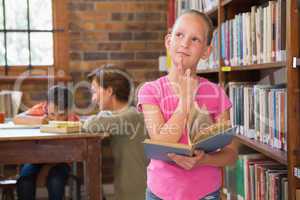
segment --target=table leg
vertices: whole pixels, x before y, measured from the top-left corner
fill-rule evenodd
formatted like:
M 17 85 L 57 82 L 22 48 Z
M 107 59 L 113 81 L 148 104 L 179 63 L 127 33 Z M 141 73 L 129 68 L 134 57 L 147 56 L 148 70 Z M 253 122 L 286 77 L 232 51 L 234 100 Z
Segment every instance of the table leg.
M 102 200 L 102 186 L 101 181 L 102 183 L 101 166 L 102 166 L 101 161 L 101 140 L 97 139 L 87 139 L 88 147 L 87 151 L 87 155 L 85 171 L 85 176 L 86 194 L 87 200 Z

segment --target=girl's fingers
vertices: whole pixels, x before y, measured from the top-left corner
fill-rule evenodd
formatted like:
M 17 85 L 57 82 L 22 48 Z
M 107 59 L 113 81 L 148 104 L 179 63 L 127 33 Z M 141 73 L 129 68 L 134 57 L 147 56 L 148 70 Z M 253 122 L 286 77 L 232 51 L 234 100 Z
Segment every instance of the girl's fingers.
M 189 170 L 193 168 L 195 166 L 196 162 L 195 158 L 193 157 L 189 157 L 185 156 L 177 155 L 173 153 L 168 154 L 168 156 L 178 165 L 187 170 Z
M 187 69 L 185 72 L 185 76 L 189 79 L 191 78 L 191 69 Z
M 180 55 L 179 59 L 178 66 L 177 65 L 178 69 L 180 75 L 184 74 L 183 71 L 184 73 L 183 68 L 183 59 Z

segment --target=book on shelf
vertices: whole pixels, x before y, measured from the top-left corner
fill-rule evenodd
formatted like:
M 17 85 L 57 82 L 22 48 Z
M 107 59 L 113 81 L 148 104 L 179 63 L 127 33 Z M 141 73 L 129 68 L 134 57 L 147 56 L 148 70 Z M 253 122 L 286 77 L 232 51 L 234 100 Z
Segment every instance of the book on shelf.
M 176 14 L 177 17 L 187 10 L 193 9 L 202 12 L 206 13 L 209 12 L 218 7 L 219 1 L 220 0 L 176 0 L 176 6 L 175 4 Z
M 226 21 L 221 24 L 221 57 L 227 66 L 235 66 L 257 64 L 278 62 L 286 60 L 286 47 L 285 43 L 286 33 L 285 24 L 286 10 L 286 2 L 283 0 L 279 0 L 275 1 L 270 1 L 261 6 L 252 6 L 249 10 L 249 12 L 241 13 L 234 16 L 234 18 Z
M 299 166 L 295 166 L 297 167 L 294 167 L 294 176 L 300 179 L 300 167 Z
M 194 110 L 190 116 L 189 116 L 187 128 L 188 136 L 188 144 L 173 143 L 163 142 L 147 139 L 143 142 L 144 146 L 145 153 L 148 158 L 162 160 L 167 161 L 171 161 L 167 154 L 170 153 L 175 153 L 181 155 L 192 156 L 195 150 L 202 150 L 208 153 L 213 152 L 224 147 L 230 143 L 234 136 L 236 131 L 236 127 L 231 127 L 231 122 L 230 121 L 218 123 L 213 124 L 207 111 L 204 113 L 202 110 L 201 112 Z
M 250 153 L 244 153 L 240 154 L 234 166 L 226 166 L 224 172 L 224 191 L 226 195 L 235 194 L 237 197 L 237 199 L 246 200 L 250 200 L 255 199 L 259 200 L 272 199 L 288 199 L 287 178 L 287 170 L 286 166 L 280 164 L 272 160 L 267 159 L 266 157 L 259 153 Z
M 231 82 L 229 85 L 229 97 L 232 101 L 233 105 L 230 111 L 230 116 L 232 120 L 232 125 L 239 127 L 239 132 L 240 134 L 250 138 L 255 139 L 265 144 L 271 145 L 273 147 L 287 151 L 287 96 L 286 85 L 284 84 L 271 85 L 265 84 L 259 84 L 243 82 Z
M 169 29 L 171 29 L 175 21 L 175 0 L 168 0 L 168 6 L 167 21 L 167 25 Z

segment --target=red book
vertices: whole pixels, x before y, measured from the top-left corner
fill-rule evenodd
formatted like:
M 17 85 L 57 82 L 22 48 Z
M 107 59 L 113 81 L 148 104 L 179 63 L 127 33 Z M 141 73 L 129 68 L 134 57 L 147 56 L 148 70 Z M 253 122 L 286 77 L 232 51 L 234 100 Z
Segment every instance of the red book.
M 168 28 L 172 28 L 173 25 L 175 21 L 175 0 L 168 0 L 168 9 L 167 20 L 167 24 Z

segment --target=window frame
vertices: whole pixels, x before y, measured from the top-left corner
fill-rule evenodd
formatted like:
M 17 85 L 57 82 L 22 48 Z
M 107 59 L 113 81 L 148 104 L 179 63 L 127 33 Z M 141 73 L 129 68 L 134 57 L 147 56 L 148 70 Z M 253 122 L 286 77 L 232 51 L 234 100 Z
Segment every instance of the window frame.
M 42 79 L 44 78 L 46 79 L 50 76 L 56 76 L 59 71 L 61 75 L 62 74 L 68 74 L 69 56 L 69 48 L 68 21 L 68 0 L 52 0 L 52 6 L 53 30 L 55 30 L 53 33 L 53 65 L 33 66 L 24 65 L 20 66 L 10 66 L 6 67 L 0 64 L 0 81 L 5 79 L 10 80 L 15 78 L 12 77 L 17 77 L 25 72 L 29 73 L 29 78 L 37 76 Z M 63 71 L 63 73 L 60 72 Z

